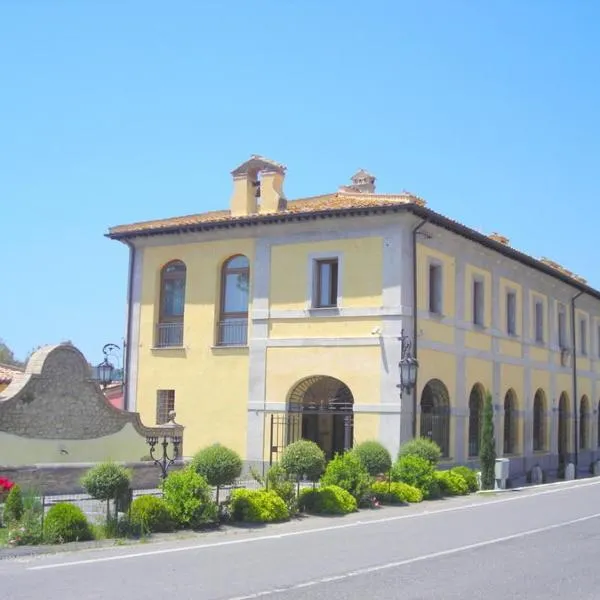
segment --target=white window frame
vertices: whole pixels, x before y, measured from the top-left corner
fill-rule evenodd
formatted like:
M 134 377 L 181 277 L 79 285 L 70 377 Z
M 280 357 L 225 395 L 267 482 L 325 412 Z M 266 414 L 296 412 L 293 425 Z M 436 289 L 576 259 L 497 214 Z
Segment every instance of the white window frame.
M 335 312 L 340 310 L 343 300 L 343 296 L 342 292 L 343 288 L 344 260 L 343 252 L 316 252 L 308 254 L 307 275 L 306 300 L 306 306 L 309 311 L 322 312 Z M 317 288 L 317 262 L 325 260 L 337 260 L 338 264 L 338 276 L 337 305 L 329 307 L 319 307 L 316 302 Z

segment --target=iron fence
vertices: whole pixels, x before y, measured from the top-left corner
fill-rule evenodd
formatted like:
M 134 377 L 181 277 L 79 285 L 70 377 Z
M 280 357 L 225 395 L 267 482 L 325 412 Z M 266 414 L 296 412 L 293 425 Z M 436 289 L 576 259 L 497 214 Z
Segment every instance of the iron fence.
M 248 319 L 244 318 L 232 318 L 218 323 L 218 331 L 217 342 L 219 346 L 243 346 L 247 345 L 248 327 Z
M 175 323 L 160 323 L 157 325 L 156 338 L 156 347 L 160 348 L 173 347 L 183 347 L 183 323 L 179 322 Z

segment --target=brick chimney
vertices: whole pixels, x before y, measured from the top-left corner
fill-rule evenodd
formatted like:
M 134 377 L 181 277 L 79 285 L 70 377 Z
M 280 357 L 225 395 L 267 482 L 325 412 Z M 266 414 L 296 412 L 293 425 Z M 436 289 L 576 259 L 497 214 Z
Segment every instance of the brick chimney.
M 286 202 L 283 189 L 286 167 L 269 159 L 253 154 L 251 158 L 238 167 L 231 173 L 233 177 L 233 192 L 230 202 L 230 208 L 232 216 L 245 216 L 260 213 L 273 213 L 286 209 Z

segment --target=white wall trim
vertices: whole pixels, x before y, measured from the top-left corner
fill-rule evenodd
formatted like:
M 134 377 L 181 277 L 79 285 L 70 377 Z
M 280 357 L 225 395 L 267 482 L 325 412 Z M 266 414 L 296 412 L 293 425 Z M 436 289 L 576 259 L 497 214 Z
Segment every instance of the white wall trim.
M 357 414 L 378 414 L 395 415 L 399 416 L 401 412 L 401 407 L 400 403 L 388 403 L 386 404 L 354 404 L 353 408 L 353 412 Z M 250 402 L 248 405 L 248 412 L 257 413 L 285 413 L 287 409 L 286 402 L 268 402 L 264 403 L 260 402 Z
M 137 391 L 139 364 L 140 336 L 141 298 L 143 267 L 143 250 L 137 247 L 134 251 L 132 274 L 132 279 L 131 296 L 129 300 L 132 307 L 131 312 L 131 323 L 128 327 L 130 334 L 126 339 L 129 360 L 128 365 L 129 371 L 126 375 L 127 395 L 127 405 L 125 409 L 132 412 L 138 412 Z
M 306 311 L 312 316 L 316 316 L 323 311 L 339 311 L 343 303 L 344 277 L 344 253 L 340 251 L 323 252 L 313 252 L 308 254 L 306 267 L 307 271 L 306 291 L 305 293 Z M 337 260 L 338 264 L 338 274 L 337 289 L 336 293 L 337 303 L 335 307 L 320 307 L 316 305 L 316 295 L 317 291 L 316 278 L 316 263 L 320 260 Z
M 272 347 L 284 348 L 297 347 L 348 347 L 381 346 L 381 338 L 378 336 L 372 336 L 368 337 L 331 338 L 270 338 L 266 340 L 266 344 L 267 348 Z

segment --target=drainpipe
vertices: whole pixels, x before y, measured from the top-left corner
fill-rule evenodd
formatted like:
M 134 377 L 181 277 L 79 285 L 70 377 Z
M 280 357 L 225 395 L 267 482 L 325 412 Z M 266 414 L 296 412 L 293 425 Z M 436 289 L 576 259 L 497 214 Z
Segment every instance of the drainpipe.
M 571 332 L 572 354 L 572 383 L 573 405 L 573 425 L 574 453 L 575 479 L 578 475 L 579 441 L 578 436 L 579 432 L 578 423 L 578 397 L 577 374 L 577 354 L 576 319 L 576 310 L 575 303 L 578 298 L 585 293 L 582 291 L 571 298 Z
M 129 250 L 128 280 L 127 285 L 127 305 L 126 328 L 125 340 L 123 346 L 124 358 L 123 365 L 124 363 L 123 380 L 123 406 L 125 410 L 130 410 L 130 401 L 128 388 L 128 384 L 131 356 L 129 342 L 132 338 L 132 314 L 133 306 L 132 302 L 133 282 L 135 255 L 136 249 L 134 244 L 128 240 L 124 239 L 123 242 L 128 246 Z
M 413 356 L 416 360 L 418 350 L 417 346 L 418 316 L 418 286 L 417 251 L 417 235 L 419 231 L 429 220 L 424 218 L 420 223 L 415 226 L 412 231 L 412 260 L 413 290 L 413 335 L 412 346 Z M 417 428 L 417 410 L 418 368 L 415 377 L 415 385 L 413 389 L 413 398 L 412 433 L 413 438 L 416 438 Z

